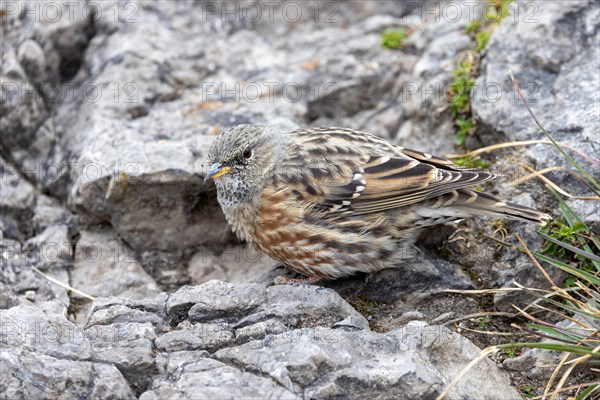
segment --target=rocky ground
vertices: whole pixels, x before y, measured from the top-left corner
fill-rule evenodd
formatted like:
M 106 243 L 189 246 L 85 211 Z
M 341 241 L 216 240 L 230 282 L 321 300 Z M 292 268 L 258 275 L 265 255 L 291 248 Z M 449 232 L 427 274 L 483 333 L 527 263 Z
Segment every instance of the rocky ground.
M 399 268 L 315 286 L 268 286 L 274 277 L 287 272 L 234 238 L 216 202 L 214 184 L 203 182 L 202 162 L 215 135 L 236 124 L 251 123 L 291 128 L 303 126 L 342 126 L 369 131 L 405 146 L 440 155 L 453 152 L 454 128 L 444 89 L 451 81 L 456 59 L 474 46 L 464 27 L 483 12 L 488 3 L 368 1 L 278 2 L 42 2 L 2 1 L 2 88 L 0 130 L 0 258 L 0 397 L 5 398 L 407 398 L 433 398 L 480 349 L 494 340 L 463 331 L 480 312 L 513 312 L 511 305 L 528 301 L 517 293 L 470 297 L 443 290 L 511 287 L 514 280 L 527 286 L 548 287 L 526 257 L 480 236 L 498 234 L 492 222 L 472 221 L 426 233 L 419 242 L 420 256 Z M 599 6 L 595 0 L 515 3 L 485 48 L 471 107 L 479 128 L 467 145 L 477 147 L 506 141 L 544 138 L 515 96 L 507 71 L 511 68 L 537 115 L 556 139 L 591 154 L 599 154 Z M 549 353 L 526 353 L 516 358 L 483 360 L 449 393 L 449 398 L 519 399 L 522 383 L 540 391 L 548 374 Z M 539 168 L 565 164 L 551 146 L 540 145 L 494 153 L 491 167 L 504 174 L 489 192 L 557 215 L 556 205 L 542 185 L 534 181 L 515 187 L 508 183 L 524 173 L 518 161 Z M 402 26 L 411 33 L 400 50 L 382 49 L 380 36 L 386 28 Z M 510 234 L 517 232 L 534 248 L 541 244 L 534 227 L 513 223 L 503 226 Z M 590 224 L 599 224 L 598 203 L 570 203 Z M 557 172 L 551 178 L 575 193 L 582 188 L 568 174 Z M 68 291 L 38 271 L 82 292 Z

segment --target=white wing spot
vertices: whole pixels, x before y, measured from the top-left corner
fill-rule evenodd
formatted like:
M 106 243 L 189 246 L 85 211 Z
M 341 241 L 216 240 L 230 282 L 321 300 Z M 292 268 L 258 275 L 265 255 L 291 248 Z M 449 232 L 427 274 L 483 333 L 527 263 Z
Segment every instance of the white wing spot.
M 366 183 L 363 175 L 359 173 L 355 173 L 357 174 L 354 174 L 352 181 L 357 181 L 363 184 L 364 185 Z

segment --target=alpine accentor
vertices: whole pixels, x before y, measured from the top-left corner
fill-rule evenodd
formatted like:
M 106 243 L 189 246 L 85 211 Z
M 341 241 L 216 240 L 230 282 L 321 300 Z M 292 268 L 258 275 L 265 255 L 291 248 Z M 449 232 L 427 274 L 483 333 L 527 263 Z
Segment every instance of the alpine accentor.
M 489 172 L 462 168 L 447 160 L 393 145 L 374 135 L 345 128 L 322 128 L 300 129 L 286 132 L 275 128 L 240 125 L 221 134 L 213 143 L 208 154 L 209 168 L 204 179 L 215 179 L 219 202 L 228 221 L 237 235 L 284 265 L 307 276 L 311 280 L 340 278 L 360 271 L 371 272 L 399 265 L 413 256 L 412 245 L 419 229 L 481 214 L 543 224 L 549 216 L 533 209 L 506 202 L 467 188 L 491 180 L 496 176 Z

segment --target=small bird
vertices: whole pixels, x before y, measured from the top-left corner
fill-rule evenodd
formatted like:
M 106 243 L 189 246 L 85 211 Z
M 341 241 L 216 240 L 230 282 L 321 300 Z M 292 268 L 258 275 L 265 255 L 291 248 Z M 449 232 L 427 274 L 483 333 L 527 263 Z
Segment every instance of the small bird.
M 277 283 L 305 283 L 348 276 L 360 271 L 369 273 L 396 266 L 415 256 L 413 243 L 421 229 L 469 217 L 484 215 L 520 220 L 544 225 L 549 216 L 536 210 L 507 202 L 468 188 L 496 178 L 494 173 L 461 167 L 448 160 L 394 145 L 372 134 L 343 128 L 313 128 L 284 131 L 271 127 L 239 125 L 219 135 L 209 149 L 205 180 L 213 179 L 216 183 L 218 200 L 230 225 L 239 238 L 248 242 L 272 258 L 308 278 L 299 280 L 277 279 Z

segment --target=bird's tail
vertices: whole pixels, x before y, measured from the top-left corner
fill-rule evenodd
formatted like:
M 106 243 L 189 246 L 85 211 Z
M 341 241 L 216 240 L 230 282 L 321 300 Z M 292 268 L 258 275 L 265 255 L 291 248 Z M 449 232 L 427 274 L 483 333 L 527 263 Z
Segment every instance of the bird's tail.
M 436 198 L 431 199 L 428 207 L 415 211 L 425 217 L 434 218 L 443 216 L 452 216 L 456 219 L 477 216 L 493 216 L 501 218 L 519 220 L 536 224 L 541 226 L 545 226 L 547 221 L 551 219 L 550 215 L 531 208 L 508 202 L 503 201 L 488 194 L 478 192 L 468 189 L 460 189 L 452 192 L 446 193 Z
M 528 207 L 500 200 L 488 194 L 466 190 L 461 190 L 461 192 L 471 192 L 469 195 L 475 194 L 477 197 L 475 201 L 463 205 L 457 204 L 456 207 L 464 207 L 469 210 L 475 215 L 486 215 L 497 216 L 502 218 L 519 220 L 537 224 L 544 227 L 551 218 L 550 215 Z

